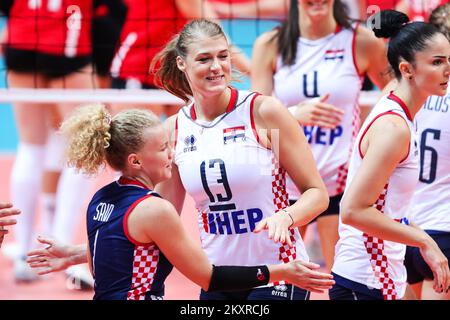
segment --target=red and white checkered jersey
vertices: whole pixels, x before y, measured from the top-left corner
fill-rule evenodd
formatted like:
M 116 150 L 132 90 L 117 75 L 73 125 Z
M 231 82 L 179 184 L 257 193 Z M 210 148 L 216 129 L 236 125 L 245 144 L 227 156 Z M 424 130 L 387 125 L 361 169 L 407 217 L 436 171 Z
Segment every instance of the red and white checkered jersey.
M 69 57 L 69 58 L 90 55 L 92 50 L 91 35 L 91 23 L 94 9 L 93 0 L 20 0 L 14 2 L 9 16 L 8 29 L 7 45 L 16 49 L 37 51 L 43 53 Z
M 294 64 L 290 66 L 283 64 L 280 56 L 277 63 L 277 69 L 273 77 L 274 85 L 274 95 L 288 107 L 313 99 L 317 99 L 329 93 L 329 99 L 325 102 L 340 108 L 345 111 L 342 121 L 335 129 L 322 128 L 317 126 L 304 126 L 304 133 L 310 145 L 320 173 L 325 183 L 330 197 L 340 194 L 344 191 L 349 159 L 353 143 L 359 128 L 359 107 L 358 102 L 361 86 L 361 77 L 355 63 L 355 39 L 356 31 L 338 27 L 335 32 L 317 40 L 311 40 L 300 37 L 297 46 L 297 56 Z M 301 195 L 293 182 L 289 178 L 288 189 L 291 198 L 296 199 Z
M 397 299 L 403 297 L 406 286 L 406 270 L 403 264 L 406 246 L 403 244 L 376 238 L 357 229 L 343 223 L 340 218 L 339 225 L 339 240 L 336 247 L 335 260 L 332 270 L 336 274 L 353 281 L 366 285 L 371 288 L 381 289 L 385 299 Z M 418 151 L 412 119 L 406 106 L 399 98 L 391 93 L 390 95 L 382 98 L 376 105 L 365 121 L 357 138 L 351 157 L 347 185 L 349 186 L 362 163 L 363 159 L 360 147 L 360 143 L 368 129 L 375 120 L 385 115 L 394 114 L 403 118 L 410 129 L 411 135 L 410 149 L 407 157 L 397 165 L 376 202 L 373 204 L 381 213 L 399 222 L 406 217 L 410 209 L 410 204 L 418 177 Z
M 435 96 L 429 97 L 425 104 L 415 118 L 418 131 L 418 140 L 420 147 L 420 170 L 419 179 L 413 199 L 412 203 L 410 220 L 418 225 L 423 229 L 450 232 L 450 210 L 448 205 L 450 201 L 450 129 L 449 125 L 450 121 L 450 91 L 446 96 L 442 97 Z
M 252 116 L 253 102 L 257 94 L 252 92 L 236 90 L 232 88 L 231 98 L 226 112 L 209 123 L 197 119 L 194 103 L 179 110 L 177 121 L 177 132 L 174 161 L 178 167 L 182 183 L 188 194 L 194 199 L 198 214 L 198 221 L 202 246 L 211 263 L 218 265 L 240 265 L 277 264 L 297 258 L 309 261 L 301 236 L 296 229 L 291 230 L 291 239 L 295 245 L 291 248 L 269 239 L 266 231 L 256 234 L 252 232 L 259 221 L 275 214 L 286 214 L 278 210 L 288 206 L 288 197 L 285 186 L 285 169 L 280 166 L 273 152 L 262 146 L 258 141 Z

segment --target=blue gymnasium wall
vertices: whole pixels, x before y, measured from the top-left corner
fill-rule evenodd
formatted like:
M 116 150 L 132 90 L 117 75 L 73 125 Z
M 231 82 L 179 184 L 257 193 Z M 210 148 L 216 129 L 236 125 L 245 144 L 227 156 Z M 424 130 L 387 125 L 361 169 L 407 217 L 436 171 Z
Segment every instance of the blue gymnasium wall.
M 16 148 L 17 144 L 17 134 L 15 125 L 11 106 L 8 104 L 4 104 L 0 103 L 0 153 L 7 153 L 14 152 Z M 6 75 L 5 68 L 2 56 L 0 54 L 0 88 L 6 87 Z M 3 28 L 4 24 L 4 19 L 0 18 L 0 33 Z
M 231 21 L 223 21 L 223 26 L 225 31 L 230 37 L 235 45 L 236 44 L 251 58 L 252 46 L 254 41 L 258 35 L 272 28 L 277 25 L 277 22 L 273 21 L 249 20 Z M 16 150 L 18 139 L 12 109 L 9 104 L 0 104 L 0 153 L 12 153 Z M 0 56 L 0 88 L 6 88 L 6 72 L 2 56 Z M 236 87 L 240 89 L 248 89 L 250 85 L 248 79 L 244 79 L 241 83 L 236 84 Z M 0 33 L 5 23 L 4 19 L 0 18 Z

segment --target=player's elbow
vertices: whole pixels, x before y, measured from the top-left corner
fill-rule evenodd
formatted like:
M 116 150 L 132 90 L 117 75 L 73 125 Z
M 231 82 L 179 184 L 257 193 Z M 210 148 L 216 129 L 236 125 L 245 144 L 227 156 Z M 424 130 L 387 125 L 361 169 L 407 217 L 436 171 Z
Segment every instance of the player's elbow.
M 357 223 L 358 209 L 356 206 L 346 199 L 344 198 L 341 204 L 340 209 L 340 215 L 342 222 L 343 223 L 348 225 L 353 226 Z

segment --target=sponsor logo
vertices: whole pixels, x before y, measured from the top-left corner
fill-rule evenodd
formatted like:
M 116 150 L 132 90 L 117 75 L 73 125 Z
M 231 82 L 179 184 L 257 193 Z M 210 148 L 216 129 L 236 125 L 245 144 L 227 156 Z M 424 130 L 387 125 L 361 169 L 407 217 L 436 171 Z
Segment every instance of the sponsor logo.
M 265 277 L 261 270 L 261 269 L 258 268 L 257 275 L 257 279 L 260 281 L 264 281 L 265 279 Z
M 197 150 L 197 146 L 196 148 L 195 143 L 197 140 L 194 135 L 190 135 L 185 137 L 184 142 L 186 147 L 183 150 L 184 153 L 189 152 L 195 151 Z
M 288 288 L 287 285 L 283 284 L 279 284 L 281 285 L 274 286 L 274 290 L 272 290 L 271 295 L 274 296 L 288 298 L 288 294 L 287 292 Z

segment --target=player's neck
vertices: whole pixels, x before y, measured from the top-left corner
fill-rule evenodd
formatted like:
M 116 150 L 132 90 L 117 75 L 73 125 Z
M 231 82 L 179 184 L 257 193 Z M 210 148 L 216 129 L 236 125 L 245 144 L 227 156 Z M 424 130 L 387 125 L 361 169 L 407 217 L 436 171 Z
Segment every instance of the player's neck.
M 194 106 L 197 117 L 197 119 L 208 121 L 212 121 L 221 115 L 225 113 L 229 102 L 231 97 L 231 90 L 232 89 L 228 88 L 218 95 L 206 96 L 199 93 L 194 93 Z
M 414 87 L 409 84 L 404 80 L 402 80 L 394 91 L 393 93 L 403 101 L 407 107 L 409 111 L 412 118 L 414 118 L 417 113 L 421 108 L 424 104 L 428 96 L 428 95 L 424 93 L 419 89 Z
M 337 27 L 337 22 L 331 17 L 327 18 L 320 22 L 314 21 L 306 16 L 300 16 L 299 23 L 301 37 L 311 40 L 316 40 L 324 37 L 330 34 L 334 33 Z

